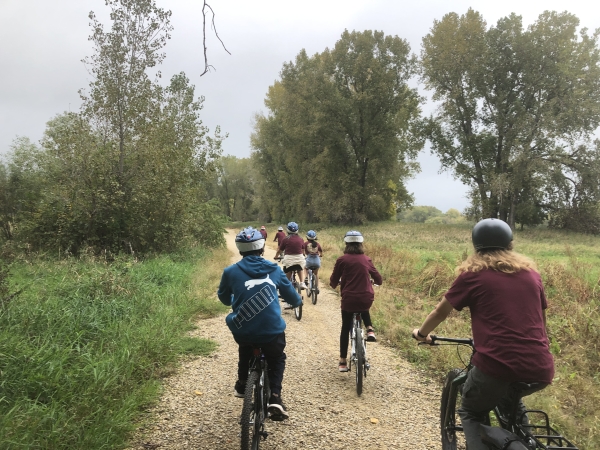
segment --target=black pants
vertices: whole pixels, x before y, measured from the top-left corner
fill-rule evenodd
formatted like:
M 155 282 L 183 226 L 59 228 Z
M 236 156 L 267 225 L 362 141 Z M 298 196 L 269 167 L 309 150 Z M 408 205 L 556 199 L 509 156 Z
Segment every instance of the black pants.
M 266 358 L 268 366 L 268 374 L 271 393 L 280 395 L 282 387 L 282 383 L 286 360 L 286 355 L 284 351 L 286 345 L 285 334 L 283 331 L 270 342 L 261 344 L 257 344 L 241 341 L 234 337 L 239 346 L 238 378 L 241 382 L 245 382 L 248 378 L 249 364 L 253 354 L 253 349 L 257 347 L 261 348 Z
M 369 311 L 352 311 L 352 312 L 341 310 L 342 320 L 342 326 L 340 336 L 340 358 L 345 359 L 347 356 L 349 340 L 349 334 L 352 328 L 352 321 L 354 312 L 360 312 L 361 314 L 362 320 L 366 327 L 371 327 L 372 324 Z

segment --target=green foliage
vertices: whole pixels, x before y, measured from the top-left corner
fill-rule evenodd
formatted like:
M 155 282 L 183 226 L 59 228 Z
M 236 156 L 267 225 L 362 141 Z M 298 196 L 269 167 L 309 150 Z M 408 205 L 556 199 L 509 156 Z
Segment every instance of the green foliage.
M 402 222 L 423 223 L 430 218 L 442 215 L 441 211 L 435 207 L 431 206 L 413 206 L 398 214 L 397 219 Z
M 251 158 L 238 158 L 234 156 L 222 156 L 219 161 L 219 166 L 215 175 L 212 187 L 212 194 L 220 203 L 222 213 L 231 220 L 236 221 L 248 221 L 260 218 L 268 222 L 271 220 L 259 212 L 260 203 L 257 199 L 257 181 L 259 177 L 256 172 Z
M 423 41 L 421 57 L 423 79 L 427 88 L 433 91 L 433 99 L 441 102 L 439 112 L 430 118 L 425 130 L 435 153 L 440 156 L 443 167 L 451 170 L 465 183 L 473 187 L 474 207 L 468 215 L 482 217 L 498 217 L 510 223 L 539 224 L 545 215 L 560 208 L 578 206 L 582 200 L 598 202 L 599 196 L 589 188 L 599 185 L 600 150 L 589 142 L 600 121 L 600 51 L 597 45 L 598 34 L 589 35 L 585 29 L 578 30 L 579 20 L 570 13 L 543 12 L 534 24 L 524 30 L 520 16 L 512 14 L 499 20 L 496 25 L 489 28 L 479 13 L 470 9 L 463 16 L 451 12 L 435 23 Z
M 23 139 L 15 141 L 8 165 L 0 170 L 0 199 L 8 199 L 0 208 L 0 223 L 5 236 L 37 249 L 50 249 L 56 252 L 77 254 L 85 249 L 136 252 L 171 250 L 198 241 L 205 245 L 223 245 L 223 216 L 209 199 L 209 185 L 214 176 L 223 138 L 218 127 L 212 137 L 200 119 L 203 98 L 195 98 L 195 89 L 183 72 L 173 76 L 166 87 L 150 80 L 147 72 L 163 61 L 165 55 L 161 52 L 172 28 L 169 23 L 170 12 L 156 7 L 154 0 L 110 0 L 112 27 L 107 33 L 91 12 L 92 37 L 95 54 L 86 61 L 94 78 L 87 93 L 80 90 L 83 101 L 82 112 L 61 114 L 49 121 L 40 148 Z
M 77 448 L 109 449 L 122 448 L 139 415 L 159 394 L 158 380 L 172 371 L 174 363 L 181 354 L 208 354 L 216 345 L 187 335 L 192 319 L 198 314 L 205 314 L 215 310 L 214 289 L 218 280 L 207 253 L 197 249 L 188 255 L 165 255 L 140 262 L 130 257 L 119 257 L 112 261 L 86 256 L 59 261 L 30 258 L 25 261 L 17 261 L 13 267 L 12 289 L 25 288 L 22 294 L 0 309 L 0 371 L 2 375 L 2 401 L 0 405 L 0 441 L 5 449 L 30 448 L 72 449 Z M 204 279 L 195 281 L 198 273 Z
M 351 32 L 345 31 L 333 49 L 327 49 L 310 57 L 302 50 L 293 62 L 284 64 L 280 80 L 270 87 L 265 103 L 269 110 L 269 116 L 257 116 L 252 145 L 255 150 L 253 160 L 261 175 L 261 208 L 268 210 L 274 220 L 294 219 L 304 221 L 318 221 L 344 223 L 388 219 L 412 202 L 403 182 L 418 167 L 409 161 L 422 146 L 417 130 L 421 97 L 407 85 L 415 70 L 415 60 L 406 41 L 377 31 Z

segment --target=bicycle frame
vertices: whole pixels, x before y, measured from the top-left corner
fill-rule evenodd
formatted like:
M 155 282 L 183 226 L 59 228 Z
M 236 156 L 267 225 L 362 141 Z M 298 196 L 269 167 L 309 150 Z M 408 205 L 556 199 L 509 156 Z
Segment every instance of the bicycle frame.
M 523 391 L 513 390 L 511 412 L 508 417 L 504 417 L 497 406 L 493 410 L 500 427 L 520 438 L 530 450 L 578 450 L 576 446 L 550 426 L 549 416 L 542 410 L 525 410 L 520 416 L 516 417 L 517 406 Z M 468 373 L 472 368 L 470 359 L 468 364 L 463 371 L 452 380 L 450 385 L 449 398 L 455 398 L 468 377 Z M 454 419 L 451 409 L 450 402 L 448 402 L 441 425 L 442 432 L 450 432 L 463 431 L 463 427 L 454 423 Z M 445 342 L 456 345 L 467 345 L 471 347 L 474 355 L 475 349 L 473 339 L 439 337 L 431 335 L 432 341 L 430 345 L 442 345 L 435 342 Z M 524 415 L 536 414 L 544 418 L 541 425 L 521 424 Z M 500 443 L 498 448 L 503 448 Z M 515 382 L 514 386 L 519 385 Z

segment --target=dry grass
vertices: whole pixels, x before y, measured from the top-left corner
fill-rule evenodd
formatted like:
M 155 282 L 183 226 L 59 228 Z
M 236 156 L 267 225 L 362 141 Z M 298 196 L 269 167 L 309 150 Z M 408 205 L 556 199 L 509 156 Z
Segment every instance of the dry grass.
M 591 236 L 540 229 L 515 233 L 515 249 L 533 258 L 538 264 L 544 281 L 549 302 L 548 323 L 551 344 L 556 363 L 556 377 L 552 386 L 528 399 L 529 407 L 540 407 L 548 412 L 554 424 L 583 449 L 600 448 L 600 420 L 594 408 L 600 403 L 600 357 L 598 351 L 600 332 L 599 308 L 600 304 L 600 238 Z M 389 222 L 358 227 L 365 236 L 366 254 L 371 257 L 384 278 L 384 285 L 378 288 L 372 314 L 376 326 L 384 338 L 397 347 L 410 361 L 427 366 L 441 377 L 449 369 L 461 365 L 454 348 L 429 349 L 417 348 L 410 336 L 410 331 L 421 323 L 454 280 L 454 269 L 471 251 L 470 226 L 408 224 Z M 347 228 L 334 227 L 321 229 L 315 225 L 324 254 L 321 278 L 326 284 L 337 257 L 343 254 L 343 236 Z M 469 311 L 454 312 L 435 332 L 441 335 L 470 336 Z

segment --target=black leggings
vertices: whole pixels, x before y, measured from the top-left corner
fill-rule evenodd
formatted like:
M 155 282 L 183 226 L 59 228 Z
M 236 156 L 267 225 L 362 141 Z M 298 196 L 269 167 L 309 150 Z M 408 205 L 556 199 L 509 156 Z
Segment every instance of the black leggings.
M 352 328 L 352 321 L 354 312 L 360 312 L 358 311 L 352 311 L 352 312 L 341 310 L 342 320 L 342 324 L 340 336 L 340 358 L 344 360 L 347 356 L 349 340 L 349 334 Z M 372 324 L 369 311 L 360 311 L 362 320 L 366 327 L 372 327 Z

